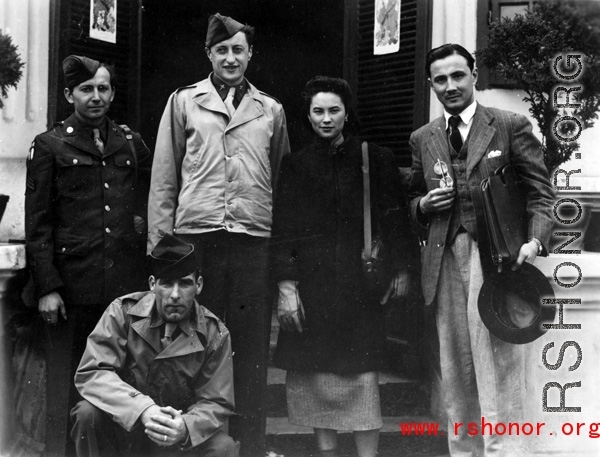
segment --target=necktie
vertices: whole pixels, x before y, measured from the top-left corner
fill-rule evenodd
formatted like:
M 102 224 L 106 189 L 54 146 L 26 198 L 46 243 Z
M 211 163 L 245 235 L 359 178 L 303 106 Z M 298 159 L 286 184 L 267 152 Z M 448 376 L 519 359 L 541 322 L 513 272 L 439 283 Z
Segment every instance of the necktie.
M 224 102 L 225 105 L 229 114 L 230 118 L 232 118 L 235 111 L 235 108 L 233 104 L 233 100 L 235 92 L 235 88 L 231 87 L 229 90 Z
M 451 116 L 448 121 L 451 129 L 450 134 L 450 142 L 453 149 L 458 153 L 459 153 L 462 147 L 463 142 L 458 126 L 460 122 L 460 117 L 456 116 Z
M 96 146 L 103 155 L 104 152 L 104 144 L 101 139 L 99 129 L 95 128 L 93 130 L 93 139 Z
M 178 324 L 176 323 L 166 323 L 165 327 L 165 331 L 164 335 L 161 339 L 162 348 L 164 349 L 173 342 L 172 337 L 172 336 Z

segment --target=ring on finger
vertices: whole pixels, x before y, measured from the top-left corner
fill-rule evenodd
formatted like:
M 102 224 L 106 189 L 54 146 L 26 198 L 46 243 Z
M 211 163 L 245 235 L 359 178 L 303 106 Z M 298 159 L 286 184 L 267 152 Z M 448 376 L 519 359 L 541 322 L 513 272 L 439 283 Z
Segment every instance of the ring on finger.
M 163 435 L 163 441 L 166 442 L 167 440 L 167 436 L 165 435 Z

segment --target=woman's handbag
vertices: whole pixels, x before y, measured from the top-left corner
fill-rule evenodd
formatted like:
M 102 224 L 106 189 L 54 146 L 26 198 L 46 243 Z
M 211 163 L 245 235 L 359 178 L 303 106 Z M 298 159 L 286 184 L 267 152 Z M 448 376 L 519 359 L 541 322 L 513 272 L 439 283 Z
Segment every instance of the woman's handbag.
M 387 287 L 391 279 L 389 261 L 386 257 L 385 247 L 379 235 L 372 239 L 371 218 L 370 183 L 368 146 L 367 142 L 362 142 L 363 180 L 363 197 L 364 219 L 364 245 L 362 255 L 363 268 L 368 285 L 371 289 L 384 292 Z
M 527 217 L 525 196 L 516 173 L 511 165 L 505 165 L 495 170 L 494 175 L 481 181 L 481 189 L 486 228 L 491 258 L 495 265 L 502 266 L 516 261 L 521 247 L 527 240 Z

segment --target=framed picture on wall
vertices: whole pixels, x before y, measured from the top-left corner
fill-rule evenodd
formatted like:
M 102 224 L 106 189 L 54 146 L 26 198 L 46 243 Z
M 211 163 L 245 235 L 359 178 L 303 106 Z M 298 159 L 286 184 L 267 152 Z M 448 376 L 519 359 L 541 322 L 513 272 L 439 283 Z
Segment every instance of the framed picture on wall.
M 112 43 L 116 43 L 117 27 L 117 0 L 90 0 L 90 19 L 89 34 L 91 38 Z
M 390 54 L 399 51 L 400 45 L 400 2 L 397 0 L 375 0 L 374 29 L 374 48 L 373 53 L 376 55 Z

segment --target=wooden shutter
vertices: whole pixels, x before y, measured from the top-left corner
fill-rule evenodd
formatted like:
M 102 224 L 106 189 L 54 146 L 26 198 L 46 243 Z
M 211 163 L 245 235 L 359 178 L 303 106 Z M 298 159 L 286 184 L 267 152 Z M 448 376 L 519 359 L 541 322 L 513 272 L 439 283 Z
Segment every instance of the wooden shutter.
M 430 30 L 427 26 L 427 12 L 430 7 L 428 1 L 404 0 L 400 2 L 400 52 L 384 55 L 373 55 L 373 34 L 375 7 L 375 0 L 357 0 L 357 6 L 350 8 L 350 22 L 355 14 L 357 23 L 356 44 L 349 38 L 350 46 L 356 48 L 356 73 L 351 75 L 357 96 L 357 110 L 363 126 L 363 137 L 380 145 L 390 147 L 397 156 L 399 165 L 410 166 L 409 136 L 415 127 L 424 123 L 428 109 L 428 93 L 418 81 L 426 79 L 423 68 L 419 67 L 427 50 Z M 352 33 L 352 23 L 348 29 Z
M 61 64 L 66 55 L 84 55 L 114 66 L 116 75 L 115 83 L 116 95 L 109 112 L 109 117 L 118 123 L 126 123 L 136 130 L 139 117 L 139 33 L 139 17 L 140 5 L 139 0 L 117 0 L 117 43 L 111 43 L 89 38 L 90 0 L 62 0 L 56 15 L 59 19 L 57 45 L 58 49 L 51 51 L 51 62 L 54 58 L 55 80 L 50 92 L 55 94 L 56 111 L 50 113 L 54 120 L 62 120 L 71 113 L 72 109 L 64 99 L 63 95 L 64 81 Z

